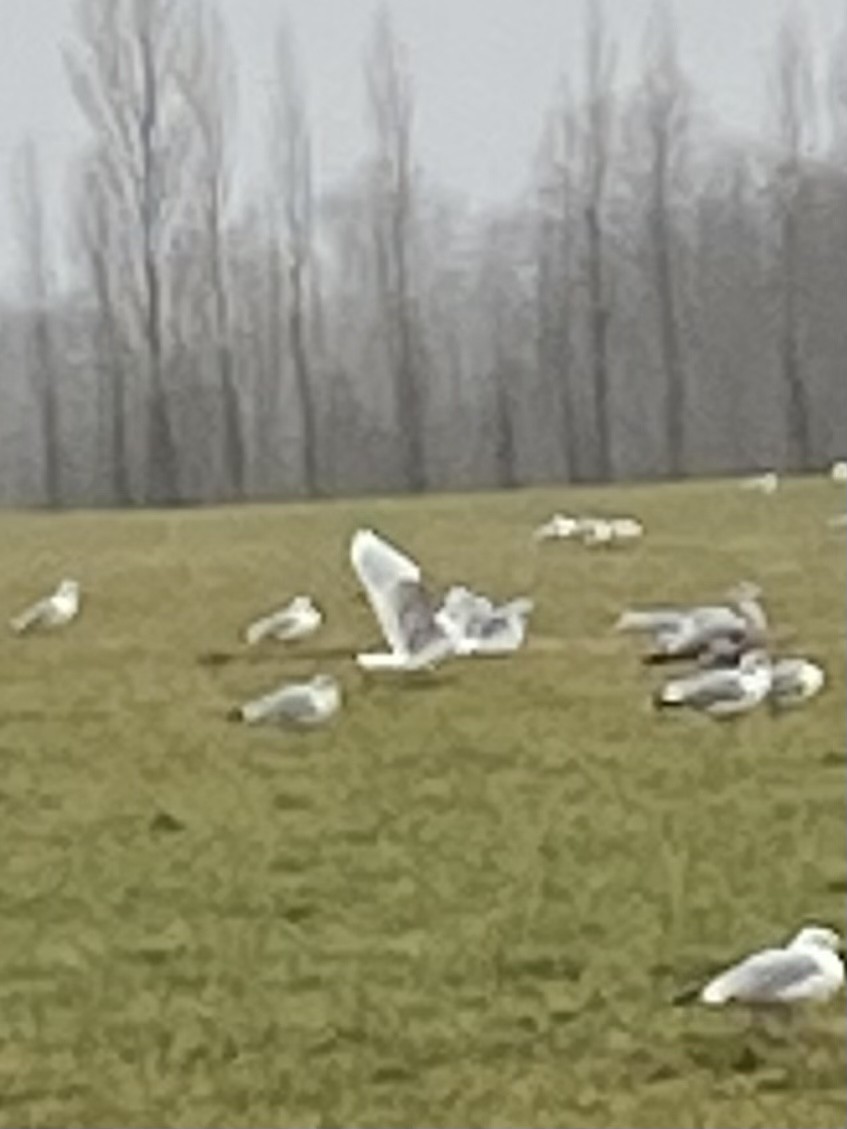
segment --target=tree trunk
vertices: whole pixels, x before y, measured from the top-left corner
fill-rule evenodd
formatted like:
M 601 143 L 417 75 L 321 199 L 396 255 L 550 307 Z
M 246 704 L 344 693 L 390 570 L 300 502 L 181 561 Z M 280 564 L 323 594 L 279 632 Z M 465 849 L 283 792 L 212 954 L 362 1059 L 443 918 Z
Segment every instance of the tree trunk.
M 606 308 L 603 281 L 603 240 L 598 208 L 593 202 L 586 208 L 586 222 L 588 238 L 590 324 L 591 331 L 594 409 L 597 432 L 597 471 L 600 481 L 608 481 L 612 475 L 609 421 L 610 417 L 607 334 L 608 312 Z
M 783 274 L 782 302 L 781 371 L 787 397 L 787 431 L 789 463 L 793 469 L 804 470 L 809 468 L 811 457 L 810 417 L 807 390 L 802 376 L 798 332 L 797 288 L 798 258 L 797 218 L 795 211 L 795 198 L 786 203 L 782 224 Z
M 167 397 L 164 371 L 161 282 L 158 255 L 158 215 L 160 206 L 156 152 L 156 138 L 158 123 L 158 95 L 152 44 L 148 29 L 144 29 L 139 38 L 143 84 L 143 101 L 139 132 L 142 165 L 141 182 L 141 216 L 143 267 L 145 295 L 145 327 L 148 373 L 147 498 L 150 503 L 166 504 L 179 501 L 178 460 Z
M 290 275 L 291 294 L 290 301 L 289 324 L 290 340 L 295 378 L 301 412 L 302 436 L 302 464 L 303 482 L 307 496 L 318 494 L 319 484 L 316 416 L 308 351 L 308 344 L 305 329 L 302 265 L 297 257 L 291 264 Z

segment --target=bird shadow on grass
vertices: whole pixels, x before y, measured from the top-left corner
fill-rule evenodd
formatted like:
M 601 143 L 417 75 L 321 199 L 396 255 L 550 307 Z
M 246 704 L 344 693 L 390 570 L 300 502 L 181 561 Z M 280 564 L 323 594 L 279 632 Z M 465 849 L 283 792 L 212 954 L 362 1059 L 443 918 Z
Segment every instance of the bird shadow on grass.
M 819 761 L 822 766 L 843 768 L 847 763 L 847 759 L 843 750 L 833 750 L 825 753 L 820 756 Z
M 425 692 L 439 689 L 456 683 L 457 677 L 455 672 L 382 672 L 374 674 L 360 670 L 360 691 L 384 691 Z
M 735 1037 L 728 1038 L 725 1031 L 717 1032 L 689 1031 L 682 1034 L 681 1045 L 689 1061 L 698 1067 L 723 1075 L 730 1073 L 751 1075 L 773 1064 L 774 1052 L 779 1050 L 779 1045 L 774 1036 L 759 1030 L 748 1029 L 741 1028 Z
M 215 668 L 237 662 L 247 665 L 277 664 L 282 660 L 337 660 L 352 659 L 354 649 L 349 646 L 336 645 L 320 647 L 299 647 L 285 650 L 282 646 L 256 649 L 232 651 L 216 650 L 203 652 L 196 657 L 197 665 Z

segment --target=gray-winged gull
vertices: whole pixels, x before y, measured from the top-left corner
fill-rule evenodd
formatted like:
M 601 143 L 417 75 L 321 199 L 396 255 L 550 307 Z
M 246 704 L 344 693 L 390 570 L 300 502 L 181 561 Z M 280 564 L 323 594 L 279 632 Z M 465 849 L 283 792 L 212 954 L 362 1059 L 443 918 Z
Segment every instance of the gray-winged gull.
M 356 655 L 357 664 L 367 671 L 392 670 L 414 671 L 430 668 L 455 653 L 459 637 L 447 621 L 441 622 L 436 618 L 436 606 L 422 584 L 419 566 L 373 531 L 358 530 L 352 538 L 350 553 L 351 564 L 367 596 L 390 650 L 382 653 L 361 653 Z
M 697 672 L 668 682 L 654 694 L 654 703 L 657 708 L 687 707 L 704 712 L 717 718 L 734 716 L 750 711 L 763 702 L 770 690 L 772 677 L 770 660 L 767 654 L 759 649 L 744 653 L 737 667 Z
M 765 646 L 769 622 L 759 599 L 759 588 L 745 582 L 730 592 L 731 606 L 704 606 L 674 613 L 672 609 L 623 613 L 615 626 L 618 631 L 638 631 L 653 635 L 653 650 L 643 657 L 645 662 L 656 663 L 713 656 L 722 657 L 728 652 L 732 658 L 738 657 L 746 650 Z
M 806 926 L 785 947 L 765 949 L 754 953 L 715 977 L 699 990 L 696 996 L 705 1005 L 720 1006 L 735 1003 L 760 1007 L 784 1006 L 826 1001 L 836 994 L 844 984 L 844 966 L 838 954 L 843 948 L 842 940 L 835 930 L 819 926 Z M 683 1002 L 692 997 L 689 993 L 678 997 L 678 1002 Z
M 642 609 L 626 609 L 612 627 L 616 632 L 631 633 L 657 634 L 685 630 L 691 622 L 696 625 L 724 625 L 729 628 L 739 625 L 740 617 L 737 605 L 741 601 L 759 600 L 762 594 L 760 586 L 748 581 L 741 581 L 725 593 L 729 604 L 713 605 L 700 605 L 677 607 L 670 606 Z
M 335 678 L 326 674 L 319 674 L 307 682 L 286 684 L 278 689 L 233 709 L 228 716 L 233 720 L 239 720 L 248 724 L 271 723 L 311 726 L 317 725 L 327 720 L 338 711 L 341 703 L 340 686 Z
M 450 633 L 459 636 L 456 646 L 457 655 L 501 655 L 514 652 L 523 644 L 526 634 L 528 618 L 534 607 L 533 601 L 526 597 L 519 597 L 497 607 L 489 598 L 473 592 L 465 586 L 454 586 L 447 593 L 436 615 L 437 621 Z
M 22 634 L 33 629 L 53 629 L 71 622 L 79 613 L 81 601 L 80 586 L 76 580 L 64 578 L 52 594 L 34 603 L 10 621 L 10 629 L 17 634 Z
M 245 642 L 249 645 L 254 645 L 267 637 L 282 641 L 291 642 L 310 636 L 321 626 L 323 615 L 310 596 L 298 595 L 292 599 L 288 605 L 257 620 L 249 625 L 244 632 Z
M 579 532 L 579 520 L 573 517 L 556 513 L 546 522 L 536 528 L 533 533 L 533 538 L 538 541 L 551 540 L 567 540 L 576 536 Z

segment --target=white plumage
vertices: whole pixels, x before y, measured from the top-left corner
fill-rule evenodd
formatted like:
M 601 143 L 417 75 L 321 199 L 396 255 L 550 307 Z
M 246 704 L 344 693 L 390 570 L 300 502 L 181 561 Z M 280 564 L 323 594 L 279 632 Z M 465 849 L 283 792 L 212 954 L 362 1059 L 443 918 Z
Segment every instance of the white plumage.
M 700 1000 L 707 1005 L 719 1006 L 734 1002 L 750 1005 L 786 1005 L 826 1001 L 838 992 L 844 983 L 844 967 L 838 953 L 842 943 L 838 934 L 831 929 L 810 925 L 802 929 L 786 947 L 761 950 L 751 955 L 714 978 L 701 989 Z
M 840 485 L 847 484 L 847 461 L 841 460 L 833 462 L 830 472 L 830 476 L 833 482 Z
M 529 616 L 535 604 L 528 597 L 520 597 L 498 607 L 489 598 L 473 592 L 465 586 L 454 586 L 447 593 L 435 618 L 448 634 L 459 636 L 456 646 L 457 653 L 461 655 L 487 654 L 491 655 L 511 653 L 520 648 L 525 639 Z
M 752 476 L 742 481 L 741 485 L 743 489 L 759 492 L 765 495 L 772 495 L 777 491 L 779 484 L 779 480 L 777 474 L 772 471 L 768 471 L 759 475 Z
M 536 528 L 533 533 L 534 540 L 567 540 L 577 536 L 579 529 L 579 520 L 572 517 L 556 513 L 545 523 Z
M 10 629 L 17 634 L 22 634 L 34 629 L 54 629 L 69 623 L 79 614 L 81 601 L 80 586 L 76 580 L 63 579 L 53 594 L 38 601 L 26 609 L 10 621 Z
M 339 683 L 330 675 L 320 674 L 307 682 L 287 684 L 270 693 L 248 702 L 232 711 L 231 717 L 249 724 L 270 723 L 314 726 L 326 721 L 339 710 L 341 702 L 341 693 Z
M 534 540 L 580 540 L 585 546 L 594 547 L 623 543 L 636 540 L 643 536 L 644 530 L 643 524 L 630 516 L 606 518 L 590 516 L 576 517 L 568 516 L 557 513 L 533 532 Z
M 647 658 L 652 661 L 697 657 L 708 650 L 731 645 L 740 653 L 745 649 L 764 646 L 768 626 L 767 618 L 760 601 L 761 590 L 752 583 L 742 582 L 728 592 L 729 603 L 725 605 L 708 605 L 686 608 L 662 608 L 625 610 L 613 627 L 618 632 L 652 635 L 653 650 Z
M 749 651 L 742 656 L 737 667 L 700 672 L 669 681 L 655 694 L 654 701 L 657 708 L 676 707 L 689 707 L 719 718 L 735 716 L 750 711 L 763 702 L 770 690 L 772 680 L 770 659 L 763 651 Z
M 642 523 L 631 517 L 610 518 L 609 523 L 612 527 L 613 536 L 613 540 L 625 542 L 640 539 L 644 533 L 644 527 Z
M 586 517 L 579 520 L 579 536 L 583 544 L 589 547 L 594 547 L 611 545 L 615 540 L 615 531 L 611 521 L 603 518 Z
M 422 584 L 419 566 L 413 561 L 371 530 L 359 530 L 353 537 L 350 550 L 351 565 L 364 589 L 390 650 L 382 653 L 361 653 L 356 656 L 357 663 L 365 670 L 418 670 L 430 668 L 455 653 L 461 634 L 452 628 L 449 619 L 437 620 L 435 606 Z
M 281 641 L 290 642 L 310 636 L 317 631 L 323 620 L 322 613 L 309 596 L 298 595 L 288 605 L 253 622 L 246 628 L 244 634 L 245 642 L 249 645 L 254 645 L 266 638 L 271 638 Z
M 772 662 L 772 684 L 769 694 L 770 699 L 776 706 L 784 708 L 802 704 L 818 694 L 825 686 L 825 674 L 822 668 L 808 659 L 797 657 L 784 657 Z

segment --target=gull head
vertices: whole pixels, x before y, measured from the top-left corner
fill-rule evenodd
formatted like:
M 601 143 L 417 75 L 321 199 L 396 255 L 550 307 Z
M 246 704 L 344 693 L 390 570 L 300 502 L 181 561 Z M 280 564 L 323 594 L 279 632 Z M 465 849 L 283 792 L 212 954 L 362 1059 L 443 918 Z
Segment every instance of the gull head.
M 789 948 L 808 948 L 825 949 L 842 955 L 845 951 L 845 942 L 838 932 L 828 927 L 812 925 L 802 928 L 791 941 Z
M 297 613 L 312 610 L 314 606 L 312 598 L 307 595 L 297 595 L 292 600 L 290 606 L 291 611 Z
M 314 676 L 310 683 L 314 690 L 327 690 L 337 688 L 337 680 L 331 675 L 325 673 L 321 673 Z
M 762 597 L 763 591 L 760 585 L 748 580 L 742 580 L 728 590 L 726 594 L 729 599 L 735 603 L 758 600 Z
M 78 595 L 80 586 L 78 581 L 71 579 L 63 579 L 58 586 L 57 590 L 57 594 L 70 597 Z

